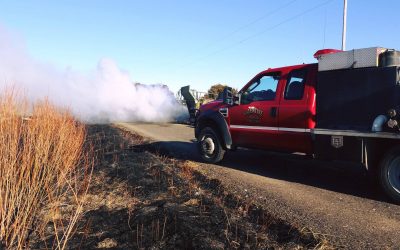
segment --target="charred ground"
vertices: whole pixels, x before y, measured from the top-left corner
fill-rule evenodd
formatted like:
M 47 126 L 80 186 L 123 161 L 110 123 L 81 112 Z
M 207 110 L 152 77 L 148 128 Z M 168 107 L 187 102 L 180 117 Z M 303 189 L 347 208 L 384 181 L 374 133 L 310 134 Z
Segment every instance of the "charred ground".
M 304 228 L 298 228 L 289 222 L 276 218 L 258 206 L 227 191 L 218 180 L 208 178 L 196 170 L 197 164 L 189 161 L 177 160 L 155 153 L 154 147 L 151 153 L 143 145 L 144 138 L 112 126 L 95 125 L 89 128 L 90 137 L 98 141 L 98 163 L 95 167 L 83 217 L 80 221 L 74 236 L 69 242 L 69 248 L 77 248 L 86 249 L 95 248 L 132 249 L 220 249 L 233 248 L 238 249 L 293 248 L 332 248 L 324 237 Z M 35 245 L 42 248 L 43 242 Z

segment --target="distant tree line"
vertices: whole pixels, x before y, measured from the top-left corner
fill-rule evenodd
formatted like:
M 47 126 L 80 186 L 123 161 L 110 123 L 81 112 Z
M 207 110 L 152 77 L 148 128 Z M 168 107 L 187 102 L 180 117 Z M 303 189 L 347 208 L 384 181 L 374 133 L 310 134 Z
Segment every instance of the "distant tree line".
M 221 99 L 224 88 L 228 86 L 229 85 L 223 84 L 216 84 L 211 86 L 207 93 L 209 99 Z M 238 93 L 238 90 L 234 88 L 232 88 L 233 95 Z

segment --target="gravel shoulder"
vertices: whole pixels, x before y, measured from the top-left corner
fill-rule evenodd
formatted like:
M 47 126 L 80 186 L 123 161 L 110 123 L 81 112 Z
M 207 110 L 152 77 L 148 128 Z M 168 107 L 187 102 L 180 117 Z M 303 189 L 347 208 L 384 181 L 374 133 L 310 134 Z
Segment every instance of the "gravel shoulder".
M 228 153 L 224 161 L 220 165 L 204 164 L 199 161 L 194 140 L 193 129 L 188 126 L 179 124 L 118 124 L 119 127 L 136 132 L 149 138 L 147 145 L 159 151 L 173 156 L 179 159 L 188 159 L 194 162 L 199 166 L 197 170 L 211 179 L 218 179 L 225 188 L 242 199 L 252 201 L 276 217 L 289 222 L 299 228 L 307 228 L 316 234 L 324 236 L 337 247 L 362 249 L 369 248 L 400 248 L 400 206 L 392 204 L 383 198 L 381 193 L 363 177 L 357 169 L 349 171 L 350 166 L 338 163 L 330 163 L 313 161 L 297 155 L 283 155 L 252 150 L 239 150 L 233 153 Z

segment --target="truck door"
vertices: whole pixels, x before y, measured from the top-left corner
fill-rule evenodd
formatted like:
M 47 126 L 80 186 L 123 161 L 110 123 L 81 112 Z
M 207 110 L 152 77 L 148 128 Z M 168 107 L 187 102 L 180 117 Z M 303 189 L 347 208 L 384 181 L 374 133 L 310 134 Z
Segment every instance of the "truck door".
M 315 115 L 315 79 L 316 65 L 302 65 L 286 73 L 284 79 L 282 79 L 284 84 L 279 106 L 279 140 L 281 148 L 286 150 L 295 152 L 312 153 L 312 141 L 310 131 L 315 125 L 314 117 Z
M 237 146 L 265 148 L 272 149 L 276 148 L 276 142 L 278 131 L 278 116 L 279 92 L 280 72 L 268 73 L 256 76 L 253 80 L 248 83 L 240 93 L 240 104 L 229 108 L 230 128 L 233 141 Z

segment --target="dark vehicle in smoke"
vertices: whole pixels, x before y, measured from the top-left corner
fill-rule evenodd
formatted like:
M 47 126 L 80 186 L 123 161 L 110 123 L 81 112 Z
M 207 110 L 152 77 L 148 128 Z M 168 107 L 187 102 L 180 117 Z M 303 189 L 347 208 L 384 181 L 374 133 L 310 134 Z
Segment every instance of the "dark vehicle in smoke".
M 196 103 L 195 99 L 191 93 L 190 92 L 190 86 L 188 85 L 189 86 L 185 86 L 180 89 L 180 93 L 184 99 L 189 113 L 189 122 L 192 124 L 194 124 L 196 120 L 196 117 L 198 110 L 196 107 Z

